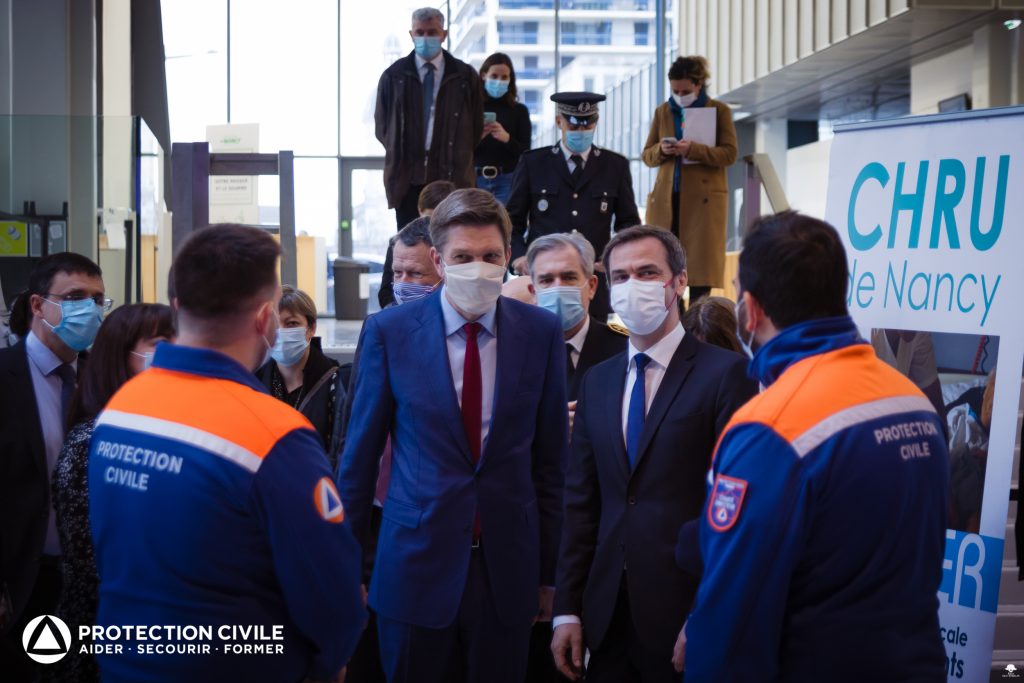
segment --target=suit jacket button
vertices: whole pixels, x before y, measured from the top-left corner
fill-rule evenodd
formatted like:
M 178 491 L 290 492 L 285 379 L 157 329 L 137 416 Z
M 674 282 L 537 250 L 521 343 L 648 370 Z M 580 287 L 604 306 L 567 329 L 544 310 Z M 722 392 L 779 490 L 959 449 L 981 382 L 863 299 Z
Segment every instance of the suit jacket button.
M 578 212 L 577 210 L 573 210 L 572 213 L 573 216 L 578 216 Z
M 578 199 L 578 193 L 574 193 L 573 195 L 573 199 Z
M 630 496 L 628 499 L 628 504 L 633 505 L 637 504 L 636 503 L 636 499 L 634 496 Z

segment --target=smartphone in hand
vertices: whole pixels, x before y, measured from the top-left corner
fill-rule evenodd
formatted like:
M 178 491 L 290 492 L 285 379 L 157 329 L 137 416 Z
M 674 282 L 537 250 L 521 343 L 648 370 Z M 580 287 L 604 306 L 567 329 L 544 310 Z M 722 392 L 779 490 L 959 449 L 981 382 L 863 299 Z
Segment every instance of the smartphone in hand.
M 678 142 L 677 138 L 673 137 L 665 137 L 661 139 L 661 144 L 672 145 L 676 144 Z
M 496 122 L 496 112 L 484 112 L 483 117 L 484 115 L 484 126 Z

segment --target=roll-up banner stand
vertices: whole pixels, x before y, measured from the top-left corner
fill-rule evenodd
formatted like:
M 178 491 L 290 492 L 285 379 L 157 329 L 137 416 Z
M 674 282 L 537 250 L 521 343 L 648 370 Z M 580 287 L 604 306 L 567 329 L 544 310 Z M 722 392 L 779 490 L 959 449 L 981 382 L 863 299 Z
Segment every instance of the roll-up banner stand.
M 850 274 L 848 308 L 881 357 L 912 379 L 945 416 L 950 448 L 949 518 L 939 595 L 941 635 L 946 647 L 948 681 L 989 681 L 1004 552 L 1007 518 L 1024 358 L 1024 106 L 848 125 L 836 128 L 831 150 L 826 218 L 839 230 L 848 253 Z M 909 441 L 903 457 L 931 457 Z

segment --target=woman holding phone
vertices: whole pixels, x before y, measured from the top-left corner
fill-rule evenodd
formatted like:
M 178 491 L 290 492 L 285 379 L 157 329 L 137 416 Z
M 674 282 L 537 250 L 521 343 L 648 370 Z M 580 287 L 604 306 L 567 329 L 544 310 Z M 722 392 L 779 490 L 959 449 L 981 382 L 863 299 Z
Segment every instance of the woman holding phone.
M 528 109 L 517 100 L 515 72 L 510 57 L 503 53 L 494 53 L 485 59 L 480 69 L 481 82 L 484 93 L 484 127 L 481 139 L 475 151 L 476 187 L 490 191 L 503 205 L 509 196 L 513 174 L 521 154 L 531 148 L 532 126 Z
M 707 89 L 710 73 L 707 60 L 699 55 L 677 58 L 668 71 L 671 94 L 668 101 L 657 107 L 642 155 L 644 163 L 658 171 L 654 187 L 647 200 L 646 223 L 675 231 L 686 250 L 688 263 L 689 301 L 694 302 L 710 292 L 711 288 L 724 286 L 725 243 L 728 200 L 727 168 L 735 162 L 737 154 L 736 134 L 730 109 L 727 104 L 708 98 Z M 686 111 L 692 108 L 715 108 L 714 145 L 691 140 L 686 130 Z

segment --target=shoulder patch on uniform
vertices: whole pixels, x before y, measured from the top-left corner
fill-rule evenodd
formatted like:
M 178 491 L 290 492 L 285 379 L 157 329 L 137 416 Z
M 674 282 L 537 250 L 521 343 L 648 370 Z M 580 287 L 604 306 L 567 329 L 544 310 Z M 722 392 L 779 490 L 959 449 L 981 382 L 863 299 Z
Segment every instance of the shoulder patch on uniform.
M 715 531 L 724 532 L 730 529 L 738 520 L 745 495 L 748 485 L 747 481 L 718 474 L 715 479 L 709 499 L 708 511 L 707 515 L 709 524 Z
M 313 496 L 315 505 L 319 515 L 327 522 L 336 523 L 342 523 L 345 517 L 343 505 L 339 494 L 332 480 L 328 477 L 322 477 L 315 486 Z

